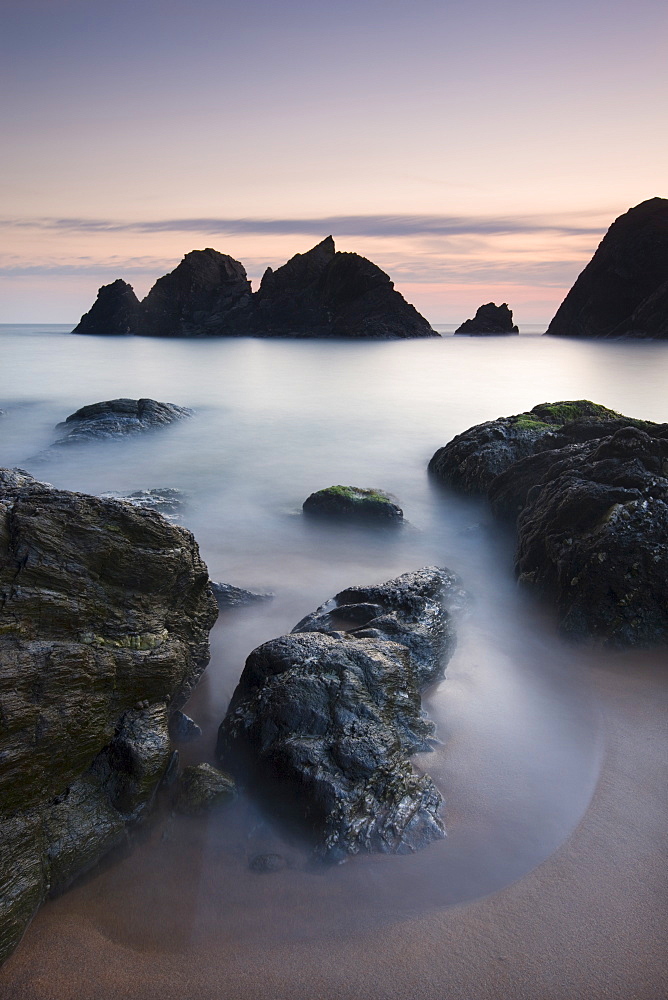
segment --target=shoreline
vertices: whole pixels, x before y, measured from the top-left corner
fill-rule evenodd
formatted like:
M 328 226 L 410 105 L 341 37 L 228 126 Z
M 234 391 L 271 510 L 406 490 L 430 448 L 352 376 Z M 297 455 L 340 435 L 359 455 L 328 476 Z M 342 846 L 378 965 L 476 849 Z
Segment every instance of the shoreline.
M 249 935 L 250 947 L 208 934 L 190 948 L 186 926 L 179 950 L 138 949 L 102 933 L 66 894 L 42 908 L 18 948 L 0 972 L 0 992 L 5 1000 L 66 1000 L 90 996 L 102 1000 L 130 996 L 143 1000 L 229 1000 L 271 997 L 275 1000 L 347 1000 L 364 995 L 371 1000 L 392 1000 L 418 994 L 422 1000 L 492 1000 L 509 997 L 519 1000 L 659 1000 L 668 995 L 668 895 L 665 788 L 667 673 L 664 653 L 639 654 L 637 670 L 622 669 L 612 653 L 593 656 L 592 682 L 601 711 L 605 758 L 591 804 L 573 834 L 543 863 L 516 882 L 487 897 L 352 934 L 343 927 L 318 938 L 274 938 L 258 949 L 255 934 Z M 95 898 L 96 878 L 85 887 L 87 896 Z

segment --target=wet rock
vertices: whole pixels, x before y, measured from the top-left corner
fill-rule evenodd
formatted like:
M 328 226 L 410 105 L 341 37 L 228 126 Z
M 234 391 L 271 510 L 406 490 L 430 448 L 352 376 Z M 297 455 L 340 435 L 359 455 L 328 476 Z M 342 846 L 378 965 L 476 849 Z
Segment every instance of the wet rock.
M 345 520 L 372 520 L 398 522 L 403 520 L 403 511 L 389 494 L 373 489 L 336 485 L 314 492 L 303 502 L 303 510 L 307 515 Z
M 312 839 L 317 852 L 333 860 L 362 850 L 397 852 L 413 851 L 444 835 L 440 814 L 442 797 L 429 777 L 414 772 L 409 757 L 418 750 L 429 750 L 434 727 L 420 712 L 420 690 L 440 675 L 454 648 L 453 614 L 464 598 L 457 578 L 445 570 L 428 567 L 376 587 L 348 589 L 301 621 L 294 632 L 263 644 L 250 654 L 219 733 L 218 756 L 240 781 L 249 782 L 284 817 L 297 822 Z
M 494 303 L 487 303 L 479 307 L 473 319 L 468 319 L 458 327 L 454 334 L 483 335 L 518 334 L 519 330 L 517 326 L 513 324 L 513 315 L 506 302 L 499 306 Z
M 463 432 L 435 453 L 429 463 L 429 471 L 436 479 L 453 488 L 467 493 L 484 494 L 489 489 L 494 478 L 504 472 L 521 459 L 579 437 L 598 436 L 601 432 L 601 421 L 620 421 L 619 427 L 629 420 L 615 411 L 586 400 L 538 404 L 529 411 L 479 424 Z M 565 438 L 567 427 L 570 438 Z
M 160 428 L 182 419 L 193 415 L 194 410 L 171 403 L 165 403 L 150 399 L 136 399 L 121 398 L 88 405 L 81 408 L 57 425 L 56 430 L 63 432 L 63 436 L 54 443 L 58 446 L 90 440 L 99 440 L 109 438 L 118 438 Z
M 57 892 L 125 838 L 127 829 L 143 818 L 170 760 L 168 713 L 185 702 L 209 659 L 208 633 L 218 613 L 193 535 L 153 513 L 117 501 L 57 490 L 17 470 L 1 470 L 0 477 L 0 695 L 2 702 L 0 733 L 0 956 L 5 957 L 18 941 L 36 907 L 48 893 Z
M 203 815 L 214 807 L 229 801 L 235 796 L 236 792 L 234 781 L 231 776 L 219 770 L 207 763 L 202 763 L 185 768 L 178 782 L 174 804 L 174 808 L 178 812 L 186 815 L 195 816 Z
M 220 582 L 211 582 L 211 586 L 219 608 L 222 610 L 228 609 L 273 599 L 274 595 L 268 592 L 253 592 L 228 584 Z
M 194 720 L 180 710 L 176 710 L 172 714 L 169 721 L 169 734 L 174 741 L 179 742 L 191 742 L 201 737 L 202 733 L 200 726 L 195 723 Z
M 600 338 L 639 337 L 665 338 L 668 334 L 665 305 L 668 300 L 668 199 L 652 198 L 632 208 L 613 223 L 592 258 L 567 295 L 548 327 L 547 334 L 563 336 Z
M 486 493 L 495 512 L 517 522 L 516 570 L 520 582 L 548 598 L 555 608 L 562 631 L 578 639 L 591 638 L 609 645 L 648 645 L 668 642 L 668 426 L 631 418 L 600 408 L 599 416 L 592 412 L 540 434 L 538 451 L 514 462 L 502 436 L 499 440 L 501 472 L 495 477 L 490 473 L 491 461 L 483 448 L 479 454 L 482 470 L 475 471 L 475 449 L 466 452 L 466 480 L 472 491 Z M 443 467 L 444 479 L 457 466 L 451 454 Z M 475 442 L 480 428 L 471 429 L 471 440 Z M 553 404 L 557 411 L 566 404 Z
M 111 498 L 125 502 L 139 508 L 153 510 L 161 514 L 169 520 L 174 520 L 186 499 L 186 495 L 182 491 L 172 488 L 156 488 L 139 490 L 124 494 L 116 491 L 110 491 L 100 495 L 104 498 Z
M 277 872 L 283 870 L 287 865 L 286 859 L 281 855 L 274 853 L 268 853 L 264 854 L 257 854 L 249 861 L 249 867 L 252 871 L 263 874 Z
M 96 301 L 88 312 L 84 314 L 73 332 L 77 334 L 102 335 L 130 335 L 142 332 L 143 322 L 143 309 L 131 286 L 120 278 L 110 284 L 102 286 L 99 290 Z

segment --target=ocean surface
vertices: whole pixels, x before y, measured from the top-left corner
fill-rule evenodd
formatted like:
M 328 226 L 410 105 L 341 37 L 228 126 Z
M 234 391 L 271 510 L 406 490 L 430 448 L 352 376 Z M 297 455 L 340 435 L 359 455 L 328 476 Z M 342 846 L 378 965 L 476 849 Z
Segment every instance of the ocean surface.
M 61 488 L 96 493 L 175 487 L 187 494 L 178 520 L 195 533 L 212 579 L 276 594 L 271 602 L 223 613 L 212 633 L 212 662 L 186 710 L 204 729 L 203 739 L 185 751 L 185 759 L 213 759 L 216 731 L 249 652 L 261 642 L 290 630 L 299 619 L 345 586 L 376 583 L 429 563 L 458 572 L 471 597 L 470 613 L 460 626 L 458 647 L 443 680 L 426 694 L 423 705 L 436 724 L 439 746 L 414 760 L 431 774 L 444 795 L 447 838 L 414 855 L 357 857 L 338 867 L 315 866 L 300 844 L 275 827 L 259 805 L 242 796 L 229 807 L 201 820 L 163 816 L 150 825 L 130 855 L 97 873 L 51 904 L 132 951 L 192 953 L 208 940 L 224 941 L 252 965 L 254 954 L 284 939 L 313 940 L 480 898 L 519 878 L 555 851 L 577 826 L 594 793 L 602 757 L 600 711 L 590 681 L 590 666 L 601 653 L 567 644 L 557 636 L 551 613 L 516 588 L 512 568 L 513 541 L 480 504 L 435 489 L 425 472 L 432 452 L 474 423 L 525 410 L 540 402 L 586 398 L 640 418 L 668 421 L 668 343 L 575 342 L 541 336 L 539 328 L 516 337 L 453 337 L 445 327 L 443 339 L 361 343 L 248 339 L 187 340 L 73 337 L 66 326 L 0 326 L 0 466 L 18 466 Z M 195 408 L 195 416 L 157 434 L 48 452 L 57 424 L 82 405 L 123 396 L 150 397 Z M 409 524 L 394 533 L 313 524 L 301 518 L 301 503 L 312 491 L 335 484 L 377 487 L 396 495 Z M 285 870 L 264 876 L 248 869 L 249 859 L 269 850 L 287 859 Z M 641 653 L 610 653 L 619 669 L 631 669 Z M 31 949 L 32 925 L 20 948 Z

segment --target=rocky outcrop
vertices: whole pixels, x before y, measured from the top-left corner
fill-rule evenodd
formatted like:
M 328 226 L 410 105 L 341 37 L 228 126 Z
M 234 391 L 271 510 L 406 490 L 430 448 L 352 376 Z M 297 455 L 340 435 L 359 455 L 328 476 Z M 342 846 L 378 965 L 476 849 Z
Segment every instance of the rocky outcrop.
M 484 422 L 465 431 L 435 453 L 429 463 L 429 470 L 435 478 L 455 489 L 474 494 L 486 493 L 495 478 L 519 460 L 554 445 L 553 434 L 576 421 L 582 431 L 592 421 L 594 425 L 592 433 L 597 434 L 600 420 L 623 418 L 620 414 L 587 400 L 548 403 L 539 404 L 529 411 Z
M 233 779 L 228 775 L 207 763 L 201 763 L 186 767 L 179 778 L 174 801 L 174 807 L 177 812 L 191 816 L 199 816 L 208 812 L 213 808 L 228 802 L 235 797 L 236 791 Z
M 547 334 L 577 337 L 604 338 L 638 337 L 665 338 L 668 334 L 665 306 L 668 299 L 668 199 L 652 198 L 631 209 L 612 224 L 590 262 L 579 276 L 548 327 Z
M 440 675 L 454 648 L 453 615 L 464 599 L 457 578 L 445 570 L 427 567 L 376 587 L 347 589 L 300 622 L 292 633 L 263 644 L 250 654 L 219 733 L 218 756 L 237 778 L 265 794 L 274 808 L 310 836 L 318 853 L 335 860 L 360 851 L 407 852 L 421 847 L 444 834 L 440 817 L 441 795 L 428 776 L 415 773 L 408 758 L 417 751 L 428 749 L 434 726 L 424 719 L 420 707 L 420 691 Z
M 497 513 L 517 520 L 516 570 L 519 580 L 550 600 L 556 609 L 562 631 L 577 638 L 593 638 L 609 645 L 648 645 L 668 642 L 668 426 L 630 418 L 601 407 L 583 414 L 582 402 L 575 404 L 542 404 L 523 416 L 564 412 L 564 407 L 577 407 L 581 414 L 562 423 L 529 431 L 535 452 L 527 454 L 526 441 L 522 445 L 523 454 L 515 459 L 504 435 L 518 418 L 501 418 L 496 439 L 487 424 L 474 427 L 440 451 L 436 471 L 440 479 L 472 492 L 486 494 Z M 475 473 L 475 442 L 480 439 L 481 428 L 485 428 L 480 471 Z M 495 440 L 500 451 L 496 465 L 492 460 Z
M 193 415 L 194 411 L 189 408 L 150 399 L 137 399 L 120 398 L 88 405 L 81 408 L 57 425 L 56 430 L 63 432 L 63 436 L 55 442 L 57 446 L 107 438 L 117 438 L 156 429 Z
M 143 331 L 144 311 L 131 286 L 120 278 L 108 285 L 104 285 L 99 289 L 96 301 L 88 312 L 84 314 L 73 332 L 83 334 L 108 335 L 132 335 Z
M 188 253 L 174 271 L 158 279 L 142 303 L 145 316 L 145 333 L 155 336 L 211 336 L 237 332 L 240 318 L 251 302 L 251 286 L 242 264 L 229 256 L 209 248 Z
M 58 892 L 126 837 L 128 829 L 143 818 L 170 759 L 169 714 L 186 700 L 209 659 L 208 634 L 218 612 L 193 535 L 155 514 L 118 501 L 57 490 L 22 472 L 0 471 L 0 944 L 1 958 L 12 950 L 39 904 L 50 893 Z
M 314 492 L 303 502 L 303 512 L 310 516 L 347 521 L 373 521 L 397 523 L 403 521 L 403 511 L 389 494 L 373 489 L 336 485 Z
M 80 322 L 73 333 L 131 332 L 140 335 L 193 337 L 235 335 L 387 339 L 438 336 L 425 319 L 395 289 L 388 275 L 370 261 L 356 254 L 336 252 L 331 235 L 307 253 L 296 255 L 278 270 L 267 269 L 257 292 L 253 295 L 242 264 L 214 250 L 191 251 L 173 272 L 159 279 L 141 304 L 123 281 L 100 290 L 99 300 Z M 131 295 L 134 302 L 130 323 L 127 301 Z
M 468 319 L 458 327 L 454 334 L 483 335 L 518 334 L 519 330 L 517 326 L 513 324 L 513 315 L 506 302 L 497 307 L 495 303 L 487 303 L 479 307 L 473 319 Z

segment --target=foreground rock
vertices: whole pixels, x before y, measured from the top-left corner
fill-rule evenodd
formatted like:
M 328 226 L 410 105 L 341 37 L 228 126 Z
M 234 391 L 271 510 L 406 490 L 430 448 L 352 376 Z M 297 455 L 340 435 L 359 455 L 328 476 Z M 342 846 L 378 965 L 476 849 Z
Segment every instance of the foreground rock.
M 209 659 L 208 633 L 218 613 L 193 535 L 151 512 L 136 509 L 127 503 L 57 490 L 19 472 L 1 470 L 0 477 L 0 763 L 0 957 L 11 952 L 43 898 L 62 889 L 127 836 L 126 830 L 144 817 L 170 760 L 169 713 L 185 701 Z
M 550 427 L 530 430 L 532 454 L 524 438 L 515 458 L 506 434 L 521 418 L 501 418 L 496 439 L 489 424 L 472 428 L 434 456 L 432 468 L 442 480 L 474 493 L 486 493 L 496 513 L 516 519 L 518 538 L 516 569 L 520 581 L 548 598 L 557 610 L 561 630 L 577 638 L 594 638 L 611 645 L 644 645 L 668 643 L 668 426 L 625 417 L 601 407 L 598 414 L 592 412 Z M 476 444 L 483 435 L 485 447 L 480 450 L 481 469 L 475 474 Z M 582 407 L 582 401 L 576 404 L 550 404 L 553 412 L 564 412 L 564 406 Z M 546 403 L 530 411 L 530 415 L 545 412 Z M 499 450 L 498 461 L 492 462 L 495 441 Z
M 174 803 L 174 807 L 177 812 L 191 816 L 199 816 L 208 812 L 213 808 L 229 801 L 234 798 L 236 791 L 233 779 L 228 775 L 207 763 L 201 763 L 185 768 L 178 782 Z
M 312 838 L 316 851 L 332 860 L 362 851 L 410 852 L 445 834 L 440 817 L 441 795 L 428 776 L 415 773 L 408 758 L 418 750 L 428 750 L 434 726 L 422 717 L 419 691 L 440 676 L 455 644 L 452 616 L 464 599 L 457 578 L 445 570 L 429 567 L 404 575 L 381 586 L 346 590 L 300 622 L 292 633 L 263 644 L 250 654 L 219 733 L 218 754 L 221 762 L 241 780 L 264 792 L 280 815 L 297 822 Z
M 150 399 L 138 399 L 120 398 L 88 405 L 81 408 L 66 418 L 64 422 L 57 425 L 56 429 L 65 433 L 54 443 L 58 446 L 92 440 L 122 437 L 156 429 L 193 415 L 194 411 L 189 408 Z
M 506 302 L 497 307 L 495 303 L 487 303 L 479 307 L 473 319 L 468 319 L 458 327 L 454 334 L 483 335 L 518 334 L 519 330 L 517 326 L 513 324 L 513 315 Z
M 668 314 L 665 307 L 668 303 L 668 199 L 652 198 L 631 209 L 612 224 L 589 264 L 579 276 L 548 327 L 547 334 L 577 337 L 610 338 L 632 337 L 641 338 L 668 338 Z
M 190 252 L 173 272 L 159 279 L 141 304 L 128 284 L 120 280 L 100 289 L 97 301 L 72 332 L 87 334 L 133 333 L 138 335 L 199 337 L 235 335 L 387 339 L 438 336 L 425 319 L 396 291 L 388 275 L 370 261 L 354 253 L 337 253 L 331 235 L 305 254 L 298 254 L 277 270 L 267 269 L 257 292 L 253 294 L 242 263 L 212 249 Z
M 343 520 L 358 521 L 403 522 L 403 511 L 389 494 L 373 489 L 336 485 L 314 492 L 303 502 L 303 512 L 312 516 Z

